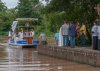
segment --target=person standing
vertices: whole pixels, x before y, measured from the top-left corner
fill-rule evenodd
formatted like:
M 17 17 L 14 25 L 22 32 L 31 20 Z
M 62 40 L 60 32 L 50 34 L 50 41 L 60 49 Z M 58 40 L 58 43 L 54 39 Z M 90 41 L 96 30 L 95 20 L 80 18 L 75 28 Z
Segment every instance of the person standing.
M 19 40 L 23 40 L 23 36 L 24 38 L 23 33 L 23 29 L 20 29 L 22 30 L 18 33 L 19 37 Z
M 67 24 L 65 20 L 64 23 L 61 28 L 61 33 L 63 37 L 63 47 L 64 47 L 68 46 L 69 36 L 68 37 L 69 32 L 68 34 L 69 26 L 68 22 Z
M 43 33 L 41 33 L 39 37 L 40 41 L 40 45 L 46 45 L 47 43 L 46 35 Z
M 100 22 L 98 25 L 98 31 L 97 29 L 98 35 L 98 46 L 97 50 L 99 50 L 100 52 Z
M 54 36 L 56 43 L 56 45 L 58 45 L 59 37 L 59 32 L 55 33 L 55 36 Z
M 96 24 L 97 23 L 94 23 L 94 27 L 93 25 L 91 32 L 92 32 L 92 46 L 94 50 L 97 50 L 98 42 L 98 35 L 97 31 L 98 27 Z
M 35 33 L 33 29 L 32 29 L 31 34 L 34 38 Z
M 69 30 L 70 43 L 70 47 L 73 48 L 75 47 L 75 29 L 76 29 L 74 24 L 70 23 Z
M 82 46 L 83 47 L 85 47 L 85 39 L 86 31 L 86 27 L 84 23 L 82 23 L 82 25 L 80 29 L 81 36 Z
M 60 26 L 59 37 L 58 46 L 63 46 L 63 37 L 61 33 L 61 28 Z
M 79 26 L 79 22 L 78 21 L 74 23 L 75 25 L 75 36 L 76 38 L 80 35 L 78 35 Z

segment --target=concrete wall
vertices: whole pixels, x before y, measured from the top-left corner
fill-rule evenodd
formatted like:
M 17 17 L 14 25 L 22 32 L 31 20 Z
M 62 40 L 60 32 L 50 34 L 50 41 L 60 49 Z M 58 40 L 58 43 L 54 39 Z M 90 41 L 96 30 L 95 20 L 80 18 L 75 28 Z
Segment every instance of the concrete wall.
M 67 48 L 55 46 L 38 46 L 38 48 L 37 49 L 39 54 L 41 54 L 50 56 L 64 59 L 77 62 L 82 63 L 83 63 L 95 66 L 100 66 L 100 51 L 93 50 L 89 49 L 81 48 Z

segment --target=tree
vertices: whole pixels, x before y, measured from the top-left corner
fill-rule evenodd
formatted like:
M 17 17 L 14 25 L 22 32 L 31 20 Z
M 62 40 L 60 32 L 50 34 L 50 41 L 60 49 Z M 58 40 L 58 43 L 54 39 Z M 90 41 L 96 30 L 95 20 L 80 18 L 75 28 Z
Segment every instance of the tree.
M 81 22 L 86 21 L 91 22 L 92 20 L 92 22 L 96 19 L 97 15 L 97 14 L 94 8 L 99 2 L 100 4 L 100 0 L 58 0 L 60 1 L 56 0 L 51 0 L 50 5 L 49 3 L 46 7 L 47 13 L 54 12 L 60 12 L 65 11 L 67 15 L 68 17 L 69 15 L 69 19 L 73 21 L 78 20 Z
M 43 21 L 45 25 L 49 31 L 56 32 L 59 28 L 61 25 L 61 19 L 62 21 L 66 19 L 68 21 L 74 21 L 72 22 L 76 21 L 80 21 L 78 22 L 83 23 L 81 22 L 86 23 L 87 31 L 89 30 L 88 34 L 89 32 L 90 34 L 91 30 L 90 32 L 92 24 L 95 20 L 97 18 L 98 18 L 97 12 L 95 11 L 94 7 L 96 7 L 96 5 L 100 3 L 100 0 L 50 0 L 52 1 L 48 4 L 47 5 L 45 8 L 45 16 L 43 16 L 44 21 Z M 59 13 L 63 13 L 64 11 L 64 14 L 61 14 L 59 17 Z M 90 35 L 87 36 L 90 38 Z M 90 40 L 89 38 L 88 41 Z M 60 22 L 57 22 L 58 21 Z
M 0 19 L 1 17 L 0 24 L 0 31 L 6 31 L 10 30 L 10 28 L 13 20 L 14 21 L 16 17 L 16 14 L 15 9 L 9 9 L 7 10 L 5 11 L 7 12 L 0 12 Z
M 17 8 L 18 10 L 18 17 L 37 17 L 37 13 L 35 12 L 35 8 L 36 6 L 39 2 L 39 0 L 19 0 L 19 3 Z
M 6 14 L 5 15 L 7 8 L 1 0 L 0 1 L 0 31 L 4 29 L 4 22 L 6 18 L 4 18 L 4 14 L 5 16 Z
M 4 3 L 0 0 L 0 12 L 3 12 L 7 10 L 7 8 Z
M 54 12 L 49 14 L 43 15 L 42 24 L 45 31 L 55 32 L 53 33 L 57 32 L 58 32 L 58 31 L 63 23 L 63 21 L 64 21 L 66 17 L 64 16 L 66 15 L 65 12 L 59 12 L 61 13 L 57 12 Z

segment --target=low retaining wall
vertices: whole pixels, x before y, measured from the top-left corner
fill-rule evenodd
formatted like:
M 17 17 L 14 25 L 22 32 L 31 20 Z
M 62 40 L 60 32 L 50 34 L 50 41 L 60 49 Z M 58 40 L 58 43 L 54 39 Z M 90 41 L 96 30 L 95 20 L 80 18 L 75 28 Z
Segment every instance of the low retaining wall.
M 99 66 L 100 68 L 100 51 L 93 50 L 89 49 L 81 48 L 67 48 L 55 46 L 38 46 L 37 49 L 39 54 L 41 54 L 55 57 L 64 59 L 77 62 L 82 63 L 83 63 L 95 66 Z

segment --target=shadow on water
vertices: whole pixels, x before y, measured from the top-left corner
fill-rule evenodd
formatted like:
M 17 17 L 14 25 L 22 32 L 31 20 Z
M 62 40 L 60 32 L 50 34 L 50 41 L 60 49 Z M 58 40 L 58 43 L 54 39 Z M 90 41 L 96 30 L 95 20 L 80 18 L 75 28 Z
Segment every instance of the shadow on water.
M 66 60 L 58 59 L 46 56 L 40 55 L 38 53 L 36 49 L 37 48 L 22 48 L 18 47 L 20 48 L 10 47 L 0 47 L 0 71 L 100 71 L 100 68 L 96 68 L 88 65 L 75 63 L 76 62 L 71 62 Z

